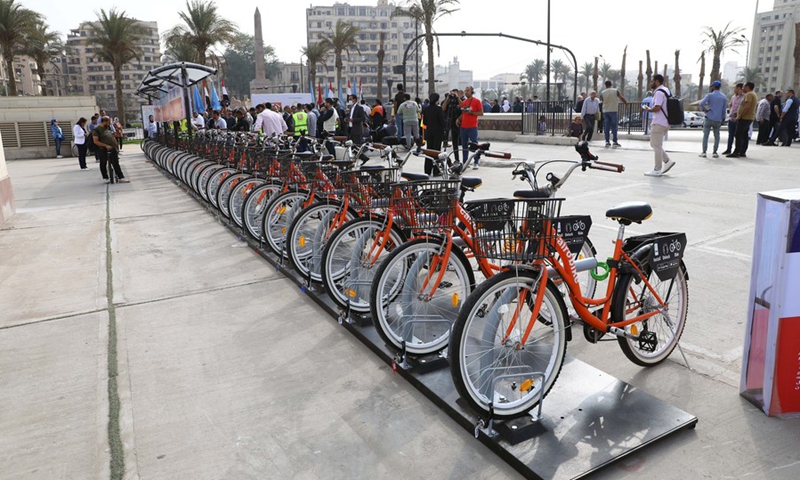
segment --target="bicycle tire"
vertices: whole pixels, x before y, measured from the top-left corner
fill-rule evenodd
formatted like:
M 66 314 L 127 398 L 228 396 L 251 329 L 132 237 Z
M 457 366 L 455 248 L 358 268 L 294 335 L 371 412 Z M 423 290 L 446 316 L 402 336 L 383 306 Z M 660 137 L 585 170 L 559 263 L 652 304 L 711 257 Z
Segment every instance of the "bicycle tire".
M 655 352 L 646 352 L 639 348 L 638 341 L 624 337 L 617 337 L 619 345 L 626 357 L 634 364 L 645 367 L 654 366 L 666 360 L 678 344 L 686 323 L 688 311 L 688 277 L 685 266 L 682 262 L 675 276 L 669 281 L 663 281 L 645 264 L 639 265 L 653 287 L 668 306 L 667 314 L 677 310 L 677 322 L 662 313 L 633 325 L 639 333 L 646 331 L 655 331 L 658 342 Z M 619 322 L 624 320 L 631 305 L 629 295 L 638 290 L 643 297 L 635 302 L 641 306 L 632 313 L 634 317 L 656 308 L 655 300 L 638 273 L 620 275 L 614 290 L 612 308 L 612 322 Z M 673 310 L 675 295 L 679 295 L 678 308 Z M 669 298 L 666 293 L 670 290 L 669 283 L 674 281 Z M 632 326 L 626 326 L 626 331 L 631 332 Z M 668 339 L 662 344 L 663 337 Z
M 442 250 L 442 238 L 422 238 L 409 241 L 392 251 L 380 265 L 373 280 L 370 295 L 370 313 L 377 331 L 388 347 L 398 350 L 402 350 L 404 339 L 406 352 L 416 355 L 423 355 L 438 352 L 447 347 L 451 328 L 463 303 L 469 296 L 475 286 L 474 274 L 466 257 L 458 246 L 452 244 L 451 251 L 442 280 L 437 284 L 439 268 L 431 276 L 437 289 L 432 299 L 417 294 L 431 271 L 431 259 Z
M 217 194 L 225 180 L 236 173 L 235 169 L 229 167 L 225 167 L 218 170 L 212 174 L 209 178 L 205 188 L 207 189 L 207 195 L 212 206 L 218 210 L 219 210 L 219 206 L 217 202 L 218 199 Z
M 288 256 L 292 268 L 304 278 L 309 278 L 313 281 L 318 283 L 322 281 L 321 270 L 322 252 L 327 241 L 333 234 L 330 230 L 331 223 L 340 213 L 342 209 L 342 202 L 337 200 L 330 200 L 323 203 L 316 203 L 301 210 L 291 224 L 287 232 L 286 241 Z M 348 222 L 357 216 L 351 208 L 345 215 Z
M 520 335 L 528 322 L 518 321 L 514 329 L 507 322 L 506 314 L 530 312 L 531 302 L 525 301 L 523 307 L 517 307 L 519 292 L 524 288 L 528 295 L 536 295 L 538 286 L 538 271 L 513 267 L 495 275 L 480 285 L 465 302 L 453 327 L 449 353 L 452 379 L 459 394 L 477 414 L 489 414 L 492 410 L 495 418 L 503 419 L 521 416 L 536 406 L 549 392 L 559 375 L 564 362 L 567 344 L 566 307 L 561 294 L 552 282 L 548 281 L 543 297 L 540 313 L 531 329 L 535 328 L 526 345 L 519 345 Z M 532 375 L 521 376 L 515 380 L 509 378 L 498 380 L 495 384 L 494 379 L 505 374 L 527 374 L 531 372 L 542 372 L 545 378 L 537 382 Z M 546 339 L 552 339 L 552 344 L 545 344 Z M 530 380 L 530 387 L 524 390 Z
M 234 188 L 240 183 L 246 181 L 250 176 L 249 174 L 237 173 L 229 176 L 223 181 L 218 190 L 216 202 L 219 210 L 225 218 L 231 218 L 231 214 L 229 208 L 229 200 Z
M 242 208 L 242 216 L 244 225 L 247 232 L 256 240 L 263 241 L 262 223 L 263 225 L 263 217 L 266 212 L 266 207 L 273 196 L 280 191 L 282 187 L 279 182 L 272 181 L 268 181 L 265 184 L 252 190 L 246 198 Z
M 216 164 L 209 164 L 199 168 L 197 180 L 197 187 L 195 190 L 207 203 L 211 203 L 208 197 L 208 191 L 206 187 L 211 176 L 216 172 L 224 168 L 222 165 Z
M 405 234 L 394 224 L 389 234 L 390 240 L 374 262 L 370 261 L 369 265 L 362 265 L 365 256 L 363 248 L 369 248 L 376 232 L 383 231 L 388 220 L 383 216 L 369 216 L 356 218 L 339 228 L 325 245 L 322 258 L 322 282 L 329 296 L 342 310 L 347 308 L 361 314 L 369 312 L 369 298 L 372 280 L 376 266 L 394 249 L 406 242 Z
M 228 208 L 232 218 L 239 228 L 243 228 L 244 226 L 242 214 L 245 200 L 252 190 L 262 185 L 266 182 L 264 179 L 259 179 L 250 177 L 248 180 L 240 182 L 233 190 L 229 198 Z
M 275 196 L 271 199 L 265 209 L 265 214 L 262 221 L 262 234 L 266 242 L 268 248 L 274 253 L 280 256 L 286 255 L 285 244 L 288 229 L 297 214 L 302 210 L 302 206 L 307 200 L 310 192 L 306 190 L 292 190 Z

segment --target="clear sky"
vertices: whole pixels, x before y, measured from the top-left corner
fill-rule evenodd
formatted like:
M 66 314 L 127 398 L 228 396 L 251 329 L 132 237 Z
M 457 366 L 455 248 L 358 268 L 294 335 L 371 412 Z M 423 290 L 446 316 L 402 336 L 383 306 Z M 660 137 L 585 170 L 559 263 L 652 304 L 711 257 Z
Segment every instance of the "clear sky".
M 645 60 L 645 50 L 650 48 L 652 60 L 673 66 L 675 49 L 681 49 L 681 68 L 684 73 L 698 75 L 701 33 L 706 25 L 719 30 L 731 21 L 733 26 L 742 27 L 747 38 L 751 36 L 757 0 L 737 0 L 732 2 L 685 0 L 650 2 L 611 0 L 553 0 L 551 16 L 551 43 L 567 46 L 575 53 L 579 65 L 601 54 L 615 69 L 620 67 L 623 48 L 628 45 L 628 70 L 638 69 L 638 60 Z M 546 41 L 546 0 L 461 0 L 460 10 L 435 24 L 439 32 L 501 33 Z M 300 61 L 299 49 L 306 43 L 305 10 L 309 3 L 295 0 L 284 1 L 248 0 L 218 0 L 220 11 L 247 33 L 253 34 L 253 12 L 258 6 L 262 14 L 265 44 L 273 45 L 281 61 Z M 441 56 L 436 63 L 446 64 L 455 56 L 459 57 L 462 69 L 473 69 L 476 81 L 498 73 L 519 73 L 535 58 L 545 58 L 545 48 L 504 39 L 457 39 L 441 39 Z M 178 12 L 185 8 L 185 2 L 177 0 L 105 0 L 101 2 L 56 2 L 52 0 L 18 0 L 24 5 L 44 14 L 51 28 L 65 34 L 82 21 L 93 19 L 93 9 L 116 7 L 139 19 L 157 22 L 162 33 L 179 22 Z M 737 61 L 744 66 L 746 49 L 743 45 L 739 54 L 729 53 L 721 61 Z M 772 9 L 772 0 L 760 0 L 759 12 Z M 350 0 L 353 5 L 377 4 L 377 0 Z M 568 59 L 556 49 L 551 58 Z M 333 1 L 314 3 L 328 6 Z

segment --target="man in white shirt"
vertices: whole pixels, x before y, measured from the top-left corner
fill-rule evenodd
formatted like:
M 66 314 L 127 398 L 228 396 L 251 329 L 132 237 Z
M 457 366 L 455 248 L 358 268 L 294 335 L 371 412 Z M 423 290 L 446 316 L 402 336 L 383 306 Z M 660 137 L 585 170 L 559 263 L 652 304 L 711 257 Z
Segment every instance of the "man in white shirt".
M 267 102 L 264 109 L 257 117 L 252 131 L 261 132 L 267 137 L 272 136 L 281 135 L 289 129 L 282 115 L 273 111 L 271 103 Z
M 225 131 L 227 130 L 227 121 L 221 116 L 220 111 L 216 110 L 212 112 L 213 124 L 213 128 Z
M 667 115 L 667 96 L 672 94 L 663 84 L 664 79 L 662 75 L 656 74 L 652 80 L 651 87 L 653 91 L 653 96 L 652 107 L 644 107 L 644 111 L 652 113 L 652 125 L 650 137 L 650 144 L 653 148 L 655 157 L 655 162 L 654 169 L 644 174 L 648 176 L 658 177 L 666 173 L 675 165 L 675 161 L 671 160 L 668 156 L 663 147 L 664 140 L 670 127 Z
M 205 122 L 204 118 L 195 111 L 192 114 L 192 119 L 191 124 L 194 131 L 200 131 L 205 129 Z

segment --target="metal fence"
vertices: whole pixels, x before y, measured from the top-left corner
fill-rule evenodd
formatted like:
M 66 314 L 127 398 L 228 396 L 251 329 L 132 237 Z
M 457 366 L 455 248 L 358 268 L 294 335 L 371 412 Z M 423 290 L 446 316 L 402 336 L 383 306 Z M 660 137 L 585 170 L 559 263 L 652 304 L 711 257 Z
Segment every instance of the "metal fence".
M 534 102 L 531 109 L 522 114 L 523 134 L 549 135 L 553 136 L 566 134 L 574 116 L 581 114 L 573 109 L 573 101 L 563 102 Z M 649 124 L 652 119 L 652 114 L 642 111 L 639 101 L 626 104 L 620 104 L 618 110 L 618 131 L 626 134 L 637 133 L 649 134 Z M 604 128 L 602 120 L 594 126 L 600 131 Z

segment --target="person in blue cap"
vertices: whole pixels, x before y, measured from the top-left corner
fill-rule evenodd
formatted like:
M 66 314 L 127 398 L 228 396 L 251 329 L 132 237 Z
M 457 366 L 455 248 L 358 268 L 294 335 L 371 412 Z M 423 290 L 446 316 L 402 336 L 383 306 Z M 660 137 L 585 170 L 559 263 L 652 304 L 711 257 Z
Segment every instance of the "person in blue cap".
M 61 154 L 61 144 L 64 139 L 63 132 L 56 119 L 52 119 L 50 123 L 52 136 L 55 144 L 56 154 L 57 159 L 63 158 Z
M 702 153 L 699 156 L 703 158 L 707 157 L 708 138 L 711 130 L 713 129 L 714 135 L 713 158 L 719 158 L 718 150 L 720 139 L 720 128 L 725 119 L 727 104 L 727 99 L 725 95 L 720 92 L 721 82 L 717 80 L 713 82 L 710 87 L 710 91 L 700 102 L 699 106 L 706 114 L 703 126 Z

